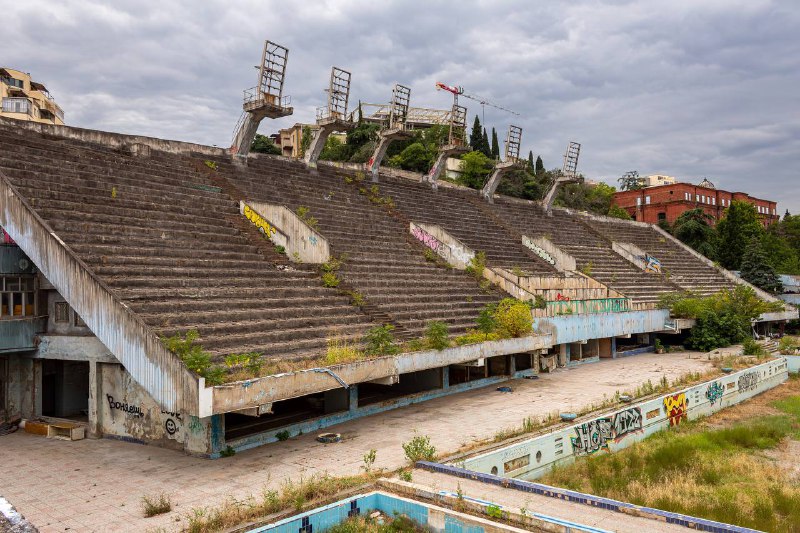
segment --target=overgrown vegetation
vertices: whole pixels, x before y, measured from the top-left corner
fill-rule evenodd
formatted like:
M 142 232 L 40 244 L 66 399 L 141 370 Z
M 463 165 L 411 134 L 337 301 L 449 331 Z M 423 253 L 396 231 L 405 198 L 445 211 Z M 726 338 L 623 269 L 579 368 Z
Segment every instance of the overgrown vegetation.
M 380 521 L 364 516 L 356 515 L 346 520 L 327 529 L 327 533 L 425 533 L 430 530 L 420 525 L 404 515 L 397 515 L 390 517 L 384 517 Z
M 473 343 L 525 336 L 531 333 L 532 327 L 531 309 L 533 304 L 529 302 L 525 302 L 512 298 L 505 298 L 499 302 L 486 304 L 479 314 L 476 320 L 478 330 L 470 330 L 465 334 L 454 339 L 454 343 L 459 346 Z
M 465 272 L 473 276 L 478 280 L 482 280 L 484 275 L 484 271 L 486 266 L 486 256 L 485 252 L 477 251 L 474 256 L 470 260 L 468 265 L 465 269 Z
M 658 433 L 619 452 L 589 457 L 568 466 L 556 467 L 541 482 L 655 508 L 768 531 L 793 531 L 800 522 L 800 487 L 767 458 L 763 457 L 763 451 L 776 448 L 786 436 L 795 435 L 800 421 L 800 402 L 795 397 L 772 404 L 788 415 L 760 416 L 723 429 L 706 429 L 703 422 L 682 423 L 679 427 Z
M 239 500 L 231 497 L 221 506 L 214 508 L 196 508 L 187 516 L 185 530 L 189 533 L 201 533 L 226 529 L 289 509 L 299 511 L 317 500 L 329 498 L 345 490 L 360 486 L 375 479 L 375 475 L 366 473 L 362 475 L 336 478 L 326 474 L 316 475 L 306 478 L 301 477 L 296 481 L 287 478 L 278 489 L 264 489 L 260 496 Z
M 257 352 L 248 352 L 239 354 L 231 354 L 225 357 L 225 365 L 237 374 L 240 378 L 254 377 L 259 376 L 264 364 L 264 354 Z
M 434 461 L 436 456 L 436 449 L 430 442 L 430 438 L 426 435 L 415 435 L 410 441 L 402 444 L 406 459 L 409 461 L 412 466 L 418 461 Z
M 427 326 L 425 334 L 425 340 L 428 347 L 437 350 L 441 350 L 449 346 L 448 333 L 448 327 L 446 323 L 438 321 L 432 321 Z
M 390 209 L 395 209 L 395 204 L 390 195 L 382 196 L 378 185 L 373 185 L 368 188 L 366 187 L 361 187 L 358 189 L 360 194 L 366 196 L 369 201 L 375 204 L 383 205 Z
M 764 313 L 783 310 L 783 305 L 779 302 L 767 302 L 760 299 L 752 288 L 739 284 L 733 289 L 727 289 L 709 297 L 701 297 L 691 294 L 671 294 L 663 296 L 660 301 L 660 307 L 669 309 L 673 317 L 696 319 L 696 325 L 692 328 L 691 333 L 685 344 L 687 348 L 706 351 L 742 342 L 751 336 L 751 321 Z
M 327 346 L 325 362 L 330 365 L 356 361 L 364 358 L 365 354 L 358 347 L 355 343 L 352 343 L 346 339 L 339 337 L 327 338 Z
M 209 160 L 205 160 L 204 162 L 205 166 L 212 170 L 212 171 L 216 171 L 218 170 L 218 166 L 216 162 Z
M 791 355 L 796 353 L 800 348 L 800 339 L 796 337 L 792 337 L 787 335 L 780 339 L 778 348 L 781 354 L 786 355 Z
M 399 348 L 396 344 L 393 332 L 394 326 L 389 324 L 385 324 L 380 326 L 376 326 L 370 329 L 364 336 L 365 348 L 364 352 L 368 355 L 392 355 L 399 352 Z
M 170 497 L 164 493 L 160 493 L 159 495 L 152 497 L 144 495 L 141 499 L 141 506 L 145 517 L 150 517 L 170 512 L 172 509 L 172 505 Z
M 318 220 L 310 214 L 310 209 L 306 206 L 297 206 L 296 212 L 297 216 L 310 227 L 315 230 L 318 226 Z
M 226 373 L 225 368 L 219 365 L 212 364 L 210 353 L 206 351 L 196 342 L 199 337 L 199 333 L 196 329 L 192 329 L 183 336 L 181 334 L 177 334 L 171 337 L 161 337 L 161 340 L 166 349 L 178 356 L 184 363 L 188 369 L 206 379 L 206 384 L 210 386 L 223 384 Z
M 331 256 L 329 260 L 321 265 L 320 268 L 322 278 L 323 286 L 329 288 L 334 288 L 338 287 L 342 280 L 338 277 L 338 272 L 343 264 L 344 258 L 338 258 Z

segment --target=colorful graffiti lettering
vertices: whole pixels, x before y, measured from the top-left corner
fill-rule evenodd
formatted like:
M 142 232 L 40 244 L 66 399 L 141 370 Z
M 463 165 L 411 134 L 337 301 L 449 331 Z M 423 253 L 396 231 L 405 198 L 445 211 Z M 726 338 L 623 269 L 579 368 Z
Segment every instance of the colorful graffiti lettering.
M 278 231 L 265 220 L 255 211 L 247 205 L 243 204 L 242 214 L 256 226 L 262 234 L 269 239 Z
M 706 398 L 711 402 L 709 403 L 713 406 L 724 394 L 724 387 L 718 382 L 712 382 L 708 387 L 705 394 Z
M 738 392 L 746 392 L 752 390 L 756 388 L 758 382 L 759 374 L 757 371 L 752 371 L 741 375 L 738 380 Z
M 203 426 L 198 417 L 190 415 L 189 428 L 192 433 L 199 433 L 203 430 Z
M 0 244 L 4 244 L 13 245 L 16 243 L 14 241 L 4 229 L 0 228 L 0 230 L 2 233 L 2 242 L 0 242 Z
M 619 441 L 629 434 L 642 430 L 642 414 L 640 408 L 634 407 L 616 413 L 613 418 L 603 417 L 580 425 L 574 428 L 578 437 L 571 438 L 573 452 L 577 455 L 587 455 L 608 447 L 608 442 L 612 440 Z
M 528 238 L 523 238 L 523 244 L 539 257 L 550 264 L 555 266 L 555 259 L 546 251 L 534 243 Z
M 119 410 L 124 412 L 132 416 L 137 417 L 143 417 L 144 415 L 140 406 L 136 406 L 114 400 L 113 396 L 107 394 L 107 400 L 109 404 L 109 408 L 113 410 Z
M 612 422 L 610 418 L 600 418 L 593 421 L 587 422 L 575 427 L 576 437 L 571 438 L 574 453 L 577 455 L 586 455 L 591 454 L 608 447 L 608 441 L 612 439 Z
M 414 227 L 412 230 L 412 234 L 421 242 L 428 247 L 434 251 L 438 252 L 443 244 L 431 234 L 418 227 Z
M 560 293 L 558 293 L 556 297 L 556 301 L 564 301 L 568 302 L 571 300 L 570 297 L 564 295 Z
M 645 256 L 646 265 L 645 270 L 646 272 L 661 273 L 661 265 L 660 261 L 656 258 L 647 254 Z
M 613 421 L 614 438 L 618 441 L 627 435 L 634 432 L 642 430 L 642 414 L 640 408 L 634 407 L 615 413 Z
M 309 242 L 310 242 L 312 246 L 316 246 L 317 242 L 318 242 L 317 238 L 313 235 L 312 234 L 309 238 Z
M 688 413 L 687 401 L 685 393 L 677 393 L 679 394 L 669 395 L 664 398 L 664 404 L 669 420 L 670 426 L 678 426 L 682 421 L 687 419 Z

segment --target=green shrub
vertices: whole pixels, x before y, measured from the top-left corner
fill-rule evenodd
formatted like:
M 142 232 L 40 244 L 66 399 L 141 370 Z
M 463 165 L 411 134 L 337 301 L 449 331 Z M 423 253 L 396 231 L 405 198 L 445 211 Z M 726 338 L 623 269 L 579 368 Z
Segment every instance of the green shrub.
M 324 272 L 322 275 L 323 286 L 327 288 L 333 288 L 338 287 L 341 281 L 338 277 L 335 272 Z
M 764 348 L 753 339 L 749 337 L 744 340 L 742 344 L 743 348 L 743 354 L 753 356 L 761 356 L 766 354 Z
M 487 334 L 495 331 L 497 327 L 497 321 L 495 315 L 497 307 L 497 303 L 490 303 L 485 305 L 483 309 L 480 312 L 476 320 L 479 331 Z
M 400 479 L 406 482 L 412 482 L 412 473 L 410 470 L 404 469 L 399 471 L 398 475 Z
M 365 353 L 369 355 L 392 355 L 398 353 L 399 349 L 396 345 L 392 331 L 396 328 L 388 323 L 384 325 L 373 327 L 364 335 Z
M 360 292 L 356 291 L 349 291 L 346 293 L 350 298 L 350 304 L 354 306 L 360 307 L 366 305 L 366 300 L 364 296 Z
M 425 335 L 426 337 L 426 344 L 431 348 L 437 350 L 441 350 L 449 346 L 448 333 L 448 327 L 446 323 L 439 321 L 433 321 L 428 324 Z
M 406 457 L 412 465 L 418 461 L 435 461 L 436 449 L 430 442 L 430 438 L 425 435 L 415 435 L 410 442 L 401 444 Z
M 284 246 L 280 245 L 275 245 L 274 249 L 277 253 L 281 254 L 286 255 L 286 251 Z
M 500 335 L 494 332 L 486 333 L 476 330 L 469 330 L 466 334 L 459 336 L 454 339 L 454 343 L 459 346 L 478 343 L 488 341 L 500 340 Z
M 533 309 L 545 309 L 547 306 L 547 301 L 542 295 L 536 294 L 534 300 L 530 306 Z
M 318 220 L 310 215 L 310 211 L 308 207 L 300 205 L 296 210 L 296 213 L 300 219 L 313 229 L 316 229 L 318 225 Z
M 285 441 L 289 439 L 290 438 L 290 434 L 288 430 L 283 430 L 281 431 L 276 433 L 276 438 L 280 441 Z
M 169 512 L 172 510 L 172 506 L 171 501 L 168 495 L 164 493 L 162 493 L 155 497 L 142 496 L 141 503 L 145 518 L 146 517 L 150 517 Z
M 785 336 L 780 339 L 779 344 L 779 350 L 781 354 L 785 355 L 789 355 L 794 353 L 800 346 L 800 342 L 798 342 L 798 339 L 789 336 Z
M 484 270 L 486 266 L 486 256 L 485 252 L 478 251 L 470 261 L 464 272 L 473 275 L 476 279 L 481 280 L 483 277 Z
M 499 334 L 504 337 L 521 337 L 529 334 L 532 330 L 532 319 L 530 306 L 525 303 L 513 298 L 506 298 L 498 303 L 494 314 L 497 325 L 497 329 Z
M 426 247 L 423 253 L 423 254 L 426 260 L 430 262 L 436 262 L 440 259 L 439 258 L 438 254 L 431 249 Z
M 199 333 L 196 329 L 192 329 L 183 336 L 177 334 L 171 337 L 161 337 L 161 340 L 166 349 L 173 353 L 181 359 L 189 370 L 204 378 L 209 386 L 219 385 L 223 383 L 226 373 L 225 369 L 218 365 L 213 365 L 211 361 L 211 354 L 203 349 L 202 346 L 195 342 L 199 337 Z
M 503 519 L 503 513 L 500 507 L 494 504 L 491 504 L 486 507 L 486 514 L 490 517 L 496 519 Z
M 236 450 L 229 445 L 228 446 L 220 451 L 220 456 L 224 458 L 233 456 L 236 454 Z

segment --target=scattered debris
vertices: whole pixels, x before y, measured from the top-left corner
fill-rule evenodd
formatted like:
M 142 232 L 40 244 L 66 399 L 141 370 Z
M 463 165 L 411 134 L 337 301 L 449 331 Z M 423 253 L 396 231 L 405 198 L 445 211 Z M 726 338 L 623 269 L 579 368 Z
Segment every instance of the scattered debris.
M 16 419 L 6 422 L 0 423 L 0 436 L 8 435 L 15 432 L 19 427 L 20 419 Z
M 578 414 L 574 413 L 562 413 L 561 412 L 560 417 L 562 421 L 572 421 L 576 419 Z
M 316 441 L 323 443 L 337 443 L 341 441 L 341 434 L 337 433 L 322 433 L 317 436 Z
M 501 386 L 496 389 L 496 391 L 505 393 L 509 393 L 513 392 L 513 389 L 511 387 L 507 386 Z

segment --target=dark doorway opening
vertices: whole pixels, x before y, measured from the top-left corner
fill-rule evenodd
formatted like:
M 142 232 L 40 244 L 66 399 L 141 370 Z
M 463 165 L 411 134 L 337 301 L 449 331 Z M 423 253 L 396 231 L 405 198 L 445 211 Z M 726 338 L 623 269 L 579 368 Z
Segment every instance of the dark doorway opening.
M 89 363 L 85 361 L 68 361 L 47 359 L 42 361 L 42 415 L 47 416 L 77 420 L 88 421 L 89 373 Z

